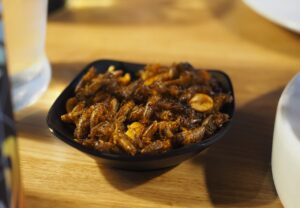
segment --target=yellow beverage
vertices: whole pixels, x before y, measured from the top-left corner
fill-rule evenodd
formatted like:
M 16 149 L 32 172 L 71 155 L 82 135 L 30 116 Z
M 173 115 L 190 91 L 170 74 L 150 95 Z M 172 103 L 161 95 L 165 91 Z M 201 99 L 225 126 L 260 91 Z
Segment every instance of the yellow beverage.
M 29 68 L 41 59 L 44 54 L 45 33 L 46 29 L 47 7 L 47 0 L 3 0 L 4 10 L 3 14 L 4 14 L 5 41 L 7 50 L 8 66 L 11 75 Z
M 4 36 L 4 40 L 7 52 L 8 69 L 12 83 L 12 94 L 14 109 L 17 110 L 22 108 L 36 101 L 47 88 L 51 77 L 51 71 L 49 63 L 44 51 L 45 43 L 47 16 L 47 12 L 48 0 L 2 0 L 3 8 Z

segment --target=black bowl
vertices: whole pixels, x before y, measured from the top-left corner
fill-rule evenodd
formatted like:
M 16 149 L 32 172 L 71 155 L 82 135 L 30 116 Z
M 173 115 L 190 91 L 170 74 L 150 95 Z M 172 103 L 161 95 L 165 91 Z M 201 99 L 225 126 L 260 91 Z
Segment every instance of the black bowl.
M 227 113 L 231 118 L 229 122 L 228 122 L 211 137 L 198 143 L 192 144 L 157 155 L 140 155 L 134 156 L 113 154 L 100 152 L 77 143 L 73 139 L 74 126 L 70 124 L 67 124 L 61 121 L 60 116 L 66 113 L 65 104 L 68 98 L 74 96 L 74 90 L 81 77 L 88 71 L 91 66 L 95 67 L 98 73 L 104 73 L 109 66 L 113 65 L 117 68 L 122 69 L 134 76 L 135 72 L 141 69 L 146 65 L 142 64 L 131 63 L 109 60 L 100 60 L 92 63 L 85 67 L 75 78 L 60 95 L 56 100 L 48 112 L 47 121 L 48 126 L 51 132 L 57 137 L 71 146 L 93 157 L 97 160 L 112 167 L 131 170 L 151 170 L 165 168 L 174 166 L 195 155 L 219 140 L 226 132 L 230 126 L 235 107 L 234 98 L 232 103 L 226 105 L 222 108 L 222 112 Z M 228 76 L 223 72 L 215 70 L 209 70 L 209 73 L 214 77 L 219 80 L 224 90 L 231 93 L 234 96 L 232 85 Z

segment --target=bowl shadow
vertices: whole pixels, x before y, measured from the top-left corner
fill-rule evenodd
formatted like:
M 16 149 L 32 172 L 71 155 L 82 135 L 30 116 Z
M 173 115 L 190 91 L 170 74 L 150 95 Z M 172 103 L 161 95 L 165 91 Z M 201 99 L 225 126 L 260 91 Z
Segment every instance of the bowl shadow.
M 271 168 L 271 160 L 272 138 L 277 104 L 283 88 L 279 88 L 253 100 L 238 109 L 234 118 L 232 127 L 222 140 L 217 144 L 208 149 L 204 160 L 200 157 L 196 157 L 193 162 L 200 165 L 204 165 L 205 170 L 206 182 L 208 193 L 212 203 L 217 206 L 224 205 L 231 207 L 248 207 L 263 204 L 268 204 L 276 200 L 277 196 L 272 179 Z
M 45 121 L 46 119 L 47 111 L 38 109 L 36 109 L 36 105 L 32 105 L 34 106 L 27 107 L 26 110 L 16 113 L 15 119 L 16 123 L 17 135 L 20 138 L 25 138 L 31 140 L 40 141 L 38 142 L 52 143 L 58 141 L 53 139 L 52 135 L 48 129 L 48 128 Z
M 194 176 L 201 171 L 197 169 L 194 173 L 190 167 L 188 170 L 184 164 L 172 168 L 150 171 L 141 171 L 139 172 L 122 170 L 104 167 L 103 165 L 99 164 L 99 170 L 100 172 L 112 186 L 123 193 L 132 197 L 152 202 L 152 206 L 163 207 L 163 206 L 172 207 L 194 207 L 201 204 L 203 199 L 205 199 L 205 193 L 202 193 L 201 181 L 201 177 Z
M 156 178 L 173 169 L 175 167 L 166 168 L 157 170 L 145 171 L 134 171 L 119 169 L 118 168 L 104 167 L 103 164 L 97 162 L 100 171 L 105 177 L 109 183 L 119 190 L 124 191 L 133 189 L 143 185 L 144 184 Z

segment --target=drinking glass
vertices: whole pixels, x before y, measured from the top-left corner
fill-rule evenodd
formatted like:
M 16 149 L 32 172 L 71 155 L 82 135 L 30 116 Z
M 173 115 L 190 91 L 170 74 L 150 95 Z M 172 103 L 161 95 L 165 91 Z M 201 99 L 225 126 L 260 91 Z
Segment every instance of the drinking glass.
M 7 51 L 8 68 L 12 83 L 12 95 L 14 110 L 18 110 L 23 108 L 36 101 L 48 87 L 51 77 L 51 69 L 44 49 L 45 47 L 46 26 L 47 20 L 47 10 L 48 0 L 2 0 L 3 8 L 4 30 L 4 38 Z
M 299 188 L 300 186 L 300 72 L 289 83 L 283 92 L 280 99 L 277 109 L 276 117 L 273 140 L 272 157 L 272 170 L 275 186 L 279 196 L 285 208 L 294 208 L 300 206 Z

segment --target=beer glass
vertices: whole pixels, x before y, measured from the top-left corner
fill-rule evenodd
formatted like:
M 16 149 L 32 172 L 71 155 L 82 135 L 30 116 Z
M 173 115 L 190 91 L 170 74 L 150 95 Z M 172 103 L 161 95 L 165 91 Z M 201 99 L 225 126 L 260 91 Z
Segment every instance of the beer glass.
M 48 0 L 2 0 L 4 27 L 4 38 L 7 50 L 8 68 L 12 83 L 12 95 L 14 110 L 19 110 L 37 100 L 47 88 L 51 77 L 51 70 L 45 51 L 45 41 L 47 17 L 47 10 Z

